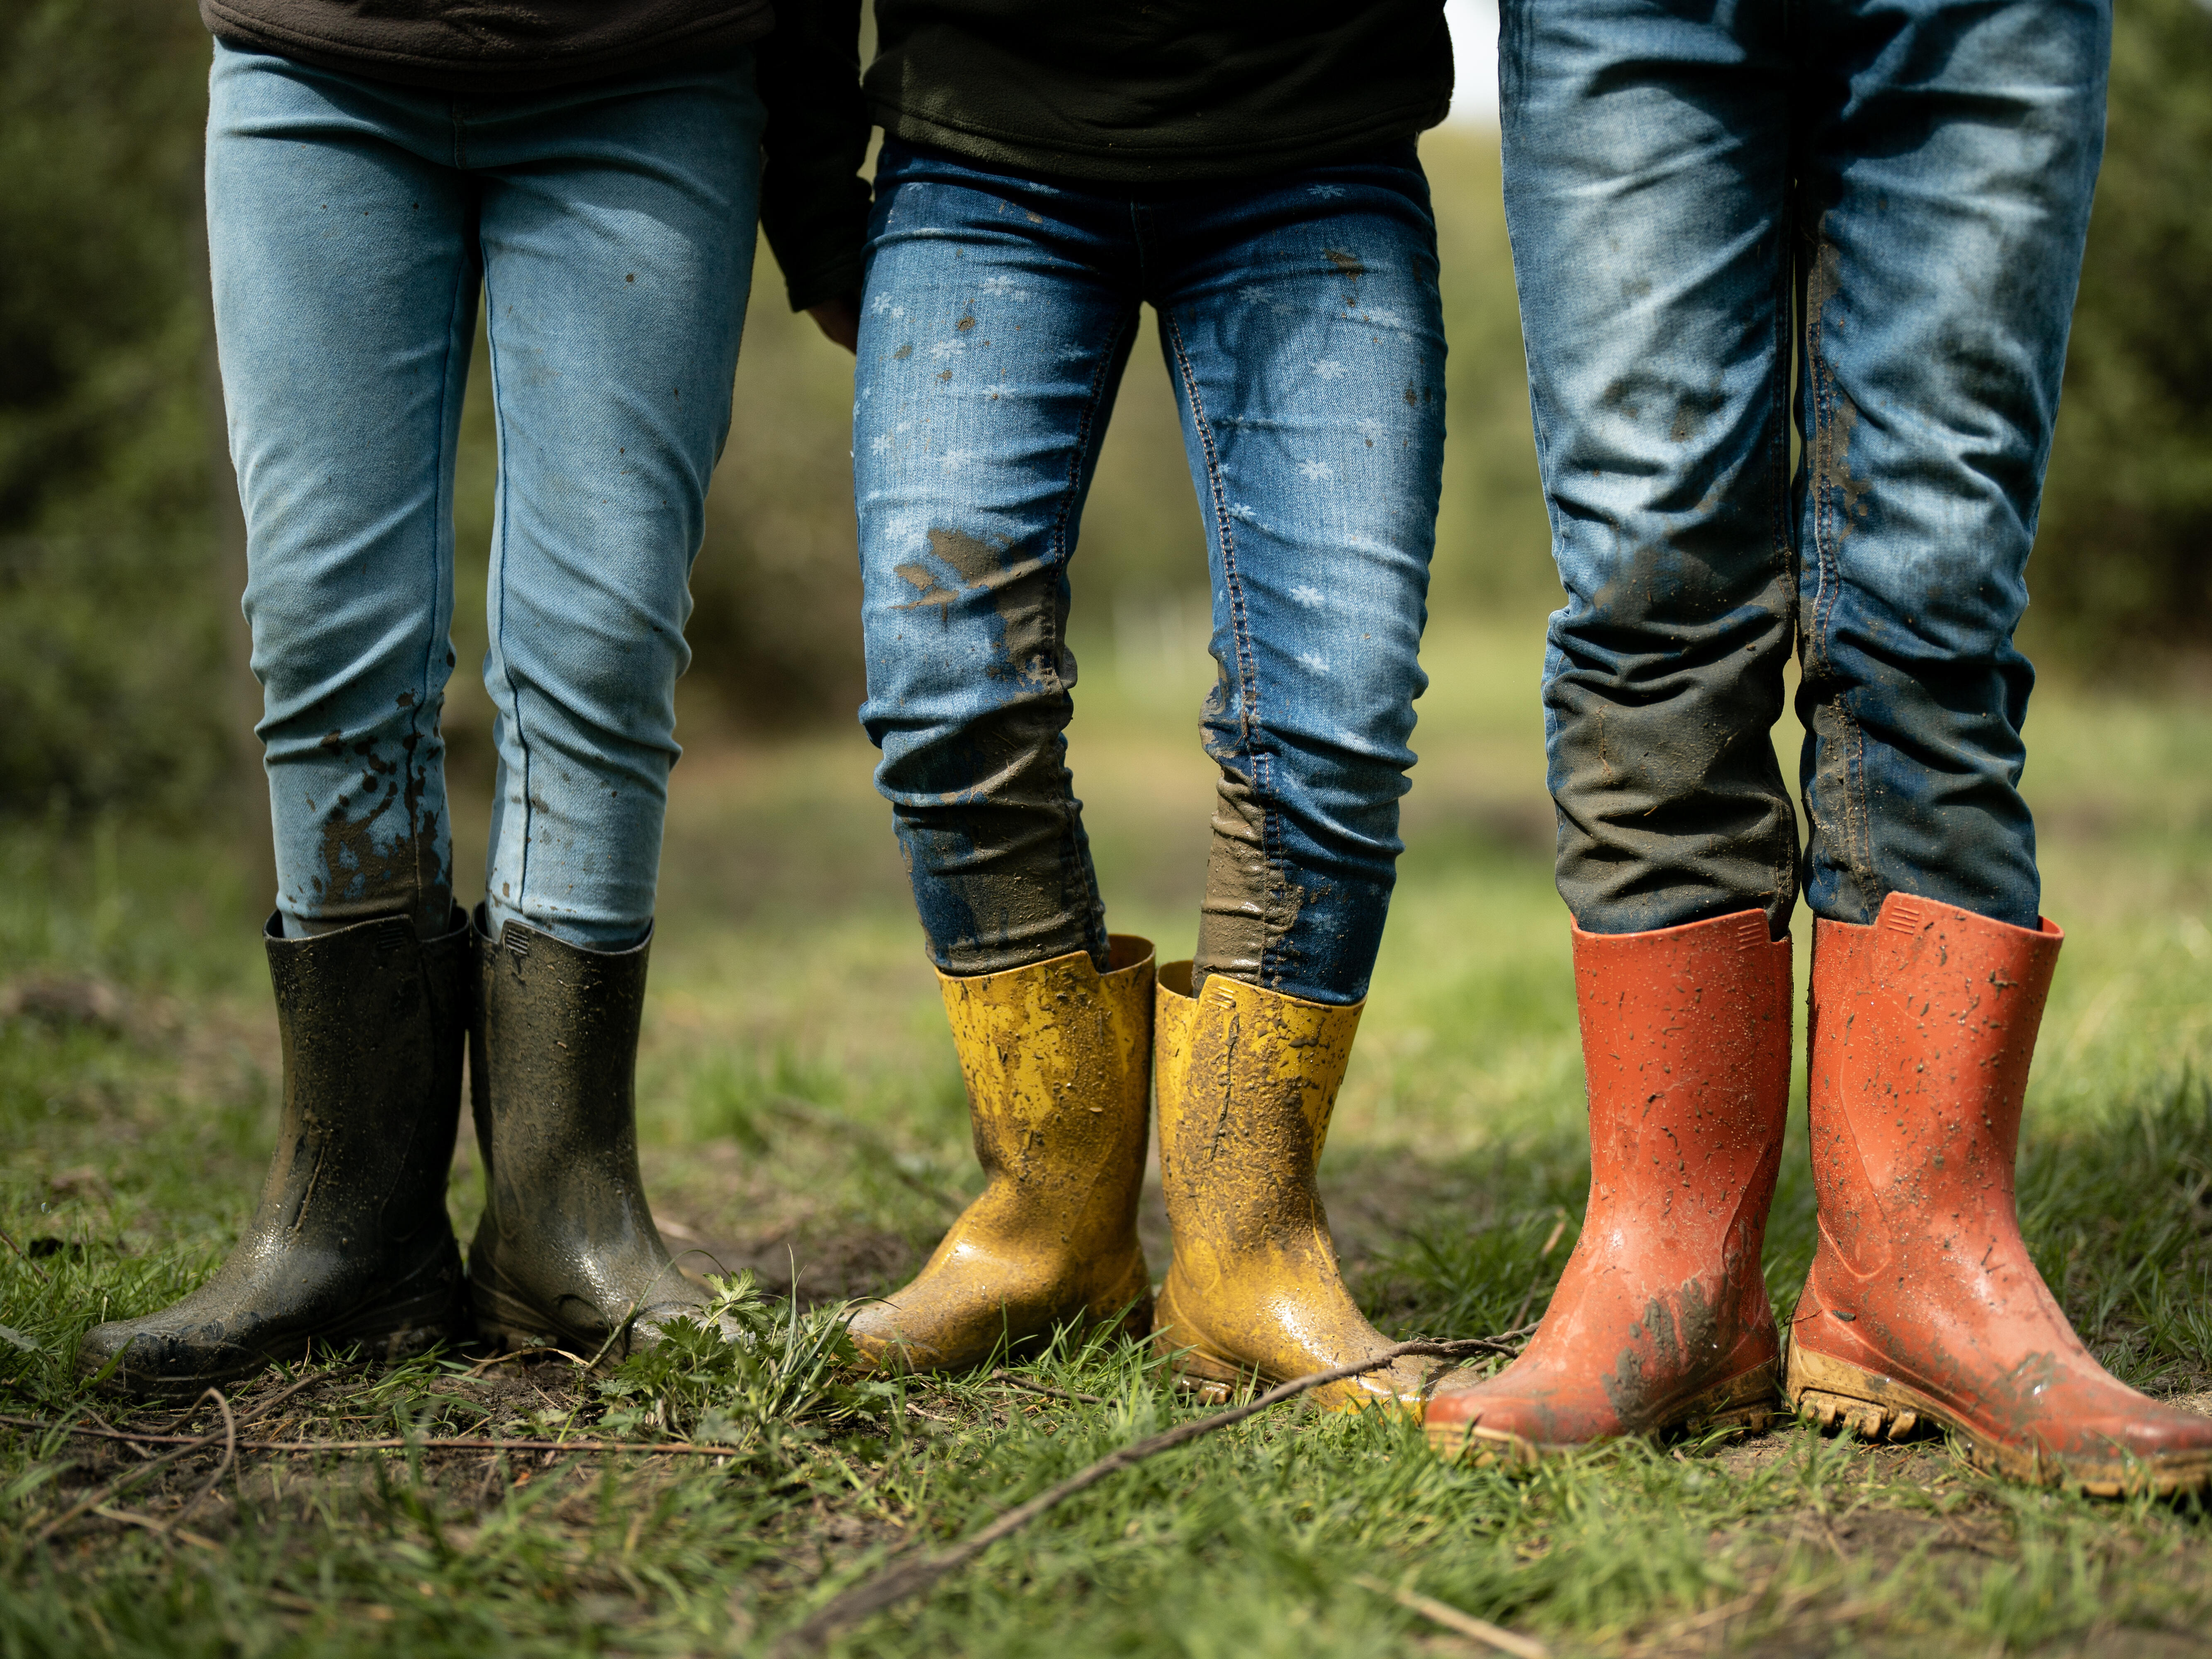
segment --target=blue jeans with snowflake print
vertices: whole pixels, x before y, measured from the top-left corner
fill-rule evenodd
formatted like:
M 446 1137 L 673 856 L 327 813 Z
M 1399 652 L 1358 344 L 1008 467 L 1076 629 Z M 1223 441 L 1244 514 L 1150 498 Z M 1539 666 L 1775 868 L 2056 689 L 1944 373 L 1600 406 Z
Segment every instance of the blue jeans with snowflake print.
M 887 143 L 878 169 L 858 364 L 854 446 L 864 592 L 868 696 L 863 708 L 934 962 L 947 974 L 994 973 L 1084 950 L 1106 965 L 1106 921 L 1064 750 L 1077 666 L 1068 647 L 1069 568 L 1085 494 L 1144 303 L 1154 306 L 1209 544 L 1216 683 L 1202 712 L 1205 748 L 1219 769 L 1196 966 L 1311 1000 L 1347 1004 L 1364 998 L 1387 913 L 1421 670 L 1418 659 L 1441 475 L 1444 357 L 1434 227 L 1414 146 L 1409 143 L 1352 161 L 1242 183 L 1129 190 L 988 169 L 929 150 Z

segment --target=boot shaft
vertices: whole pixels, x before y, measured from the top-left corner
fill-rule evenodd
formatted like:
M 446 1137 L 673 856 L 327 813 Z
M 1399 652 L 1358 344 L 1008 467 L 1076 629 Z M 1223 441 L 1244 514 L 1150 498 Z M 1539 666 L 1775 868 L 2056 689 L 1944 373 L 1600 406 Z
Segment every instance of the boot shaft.
M 1703 1233 L 1742 1217 L 1755 1260 L 1778 1168 L 1789 1095 L 1792 1045 L 1790 941 L 1769 939 L 1765 913 L 1748 911 L 1705 922 L 1632 934 L 1595 934 L 1574 929 L 1573 949 L 1591 1138 L 1592 1177 L 1585 1231 L 1613 1216 L 1644 1231 L 1659 1249 L 1677 1241 L 1700 1261 L 1707 1252 Z
M 1316 1169 L 1364 1006 L 1310 1003 L 1217 974 L 1192 995 L 1189 963 L 1164 968 L 1159 981 L 1156 1071 L 1163 1185 L 1178 1248 L 1235 1247 L 1267 1236 L 1327 1229 L 1316 1182 Z
M 1823 1231 L 1864 1268 L 1889 1257 L 1901 1237 L 1935 1225 L 1994 1237 L 2015 1236 L 2014 1172 L 2028 1068 L 2063 935 L 2049 921 L 2038 933 L 1990 921 L 1956 907 L 1893 893 L 1870 927 L 1817 921 L 1811 1005 L 1809 1112 Z
M 253 1224 L 295 1235 L 308 1231 L 371 1249 L 380 1240 L 394 1244 L 447 1226 L 444 1198 L 458 1122 L 463 1044 L 471 1005 L 466 922 L 457 910 L 453 928 L 440 939 L 422 942 L 404 918 L 366 922 L 301 939 L 285 939 L 273 915 L 264 930 L 283 1054 L 283 1092 L 276 1146 Z
M 974 1146 L 991 1191 L 1018 1206 L 1025 1227 L 1045 1226 L 1060 1234 L 1117 1238 L 1133 1227 L 1150 1123 L 1147 1108 L 1152 1035 L 1154 963 L 1150 942 L 1127 935 L 1109 938 L 1109 970 L 1102 975 L 1085 951 L 1017 969 L 975 976 L 938 975 L 968 1097 Z
M 479 1146 L 494 1192 L 542 1184 L 549 1175 L 592 1169 L 636 1184 L 635 1065 L 641 1020 L 651 938 L 620 953 L 589 951 L 510 918 L 495 940 L 483 933 L 481 906 L 473 932 L 480 1006 L 471 1035 L 471 1096 Z

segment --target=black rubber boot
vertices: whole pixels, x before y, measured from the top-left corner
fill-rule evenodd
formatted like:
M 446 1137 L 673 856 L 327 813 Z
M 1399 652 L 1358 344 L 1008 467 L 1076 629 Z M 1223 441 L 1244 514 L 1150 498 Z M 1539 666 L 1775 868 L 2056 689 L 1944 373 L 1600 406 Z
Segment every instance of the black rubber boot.
M 139 1396 L 188 1397 L 318 1350 L 362 1349 L 374 1358 L 396 1359 L 459 1335 L 466 1314 L 459 1258 L 445 1202 L 455 1137 L 470 993 L 468 927 L 458 909 L 447 936 L 423 943 L 405 919 L 367 921 L 307 939 L 285 939 L 273 915 L 264 929 L 282 1043 L 283 1096 L 277 1146 L 256 1212 L 240 1243 L 208 1284 L 158 1314 L 96 1326 L 79 1343 L 79 1371 L 94 1376 L 115 1362 L 104 1387 Z
M 479 1333 L 506 1347 L 554 1346 L 591 1359 L 649 1343 L 664 1319 L 703 1316 L 711 1297 L 676 1268 L 652 1218 L 638 1167 L 633 1080 L 650 939 L 619 953 L 584 950 L 510 918 L 496 942 L 485 936 L 481 907 L 474 927 L 479 968 L 479 1017 L 471 1036 L 471 1102 L 487 1182 L 487 1206 L 469 1254 L 471 1291 Z

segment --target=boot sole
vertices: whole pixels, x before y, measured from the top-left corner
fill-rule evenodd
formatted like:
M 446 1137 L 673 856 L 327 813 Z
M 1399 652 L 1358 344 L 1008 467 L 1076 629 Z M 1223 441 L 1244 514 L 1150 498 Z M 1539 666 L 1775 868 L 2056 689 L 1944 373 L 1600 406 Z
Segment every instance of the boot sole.
M 1769 1360 L 1697 1395 L 1652 1426 L 1638 1432 L 1653 1437 L 1680 1432 L 1703 1433 L 1725 1429 L 1763 1433 L 1781 1412 L 1775 1384 L 1775 1362 Z M 1537 1442 L 1500 1430 L 1486 1430 L 1479 1424 L 1425 1424 L 1424 1431 L 1431 1451 L 1446 1462 L 1462 1462 L 1471 1468 L 1496 1464 L 1530 1468 L 1545 1460 L 1582 1451 L 1603 1441 L 1554 1443 Z
M 578 1354 L 587 1360 L 599 1357 L 599 1350 L 608 1342 L 607 1334 L 592 1334 L 563 1329 L 559 1322 L 547 1318 L 537 1306 L 479 1279 L 471 1280 L 471 1296 L 478 1339 L 501 1352 L 541 1348 Z M 626 1346 L 617 1340 L 605 1357 L 618 1361 L 626 1356 Z
M 1083 1337 L 1103 1330 L 1134 1341 L 1144 1341 L 1151 1332 L 1152 1314 L 1150 1292 L 1125 1313 L 1097 1313 L 1085 1309 L 1058 1315 L 1045 1326 L 1007 1338 L 1001 1333 L 987 1350 L 967 1349 L 940 1358 L 917 1346 L 909 1347 L 893 1337 L 854 1335 L 862 1369 L 884 1376 L 955 1375 L 976 1369 L 993 1359 L 1019 1360 L 1044 1351 L 1058 1331 L 1069 1328 Z
M 1240 1365 L 1193 1348 L 1164 1352 L 1176 1389 L 1192 1396 L 1196 1403 L 1213 1407 L 1228 1406 L 1246 1389 L 1265 1391 L 1291 1379 L 1276 1376 L 1256 1367 Z M 1335 1409 L 1358 1409 L 1369 1405 L 1398 1407 L 1418 1419 L 1423 1408 L 1421 1401 L 1378 1395 Z
M 176 1401 L 193 1401 L 210 1388 L 222 1388 L 255 1377 L 272 1365 L 302 1361 L 319 1349 L 328 1355 L 359 1348 L 371 1364 L 391 1364 L 418 1355 L 460 1335 L 448 1310 L 438 1310 L 447 1316 L 432 1323 L 376 1324 L 362 1328 L 309 1333 L 261 1346 L 239 1363 L 186 1375 L 151 1375 L 131 1370 L 129 1352 L 98 1389 L 108 1396 Z M 98 1374 L 99 1367 L 80 1364 L 80 1372 L 88 1381 Z M 409 1321 L 419 1322 L 428 1310 L 409 1310 Z
M 2000 1442 L 1919 1389 L 1790 1342 L 1784 1393 L 1797 1415 L 1824 1430 L 1846 1430 L 1861 1439 L 1901 1441 L 1926 1426 L 1944 1428 L 1961 1437 L 1975 1466 L 2033 1485 L 2068 1486 L 2093 1497 L 2111 1498 L 2145 1492 L 2163 1496 L 2197 1489 L 2212 1480 L 2212 1451 L 2153 1462 L 2137 1459 L 2064 1456 Z

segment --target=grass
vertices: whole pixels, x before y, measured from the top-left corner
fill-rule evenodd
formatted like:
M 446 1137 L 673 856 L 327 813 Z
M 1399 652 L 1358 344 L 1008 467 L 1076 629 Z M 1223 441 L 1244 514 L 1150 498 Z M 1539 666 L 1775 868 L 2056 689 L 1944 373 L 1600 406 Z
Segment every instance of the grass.
M 867 1385 L 837 1366 L 836 1304 L 897 1283 L 976 1186 L 957 1074 L 860 739 L 838 735 L 775 747 L 699 744 L 678 770 L 641 1079 L 646 1167 L 673 1242 L 758 1283 L 735 1304 L 753 1337 L 741 1351 L 684 1344 L 607 1375 L 446 1353 L 377 1373 L 325 1364 L 240 1390 L 241 1419 L 296 1382 L 249 1437 L 606 1437 L 638 1443 L 626 1454 L 440 1452 L 184 1456 L 156 1471 L 112 1443 L 0 1430 L 0 1654 L 753 1654 L 902 1547 L 947 1541 L 1105 1453 L 1192 1413 L 1124 1344 L 1065 1340 L 1018 1374 L 1103 1403 L 1046 1398 L 988 1376 Z M 1750 1440 L 1603 1448 L 1522 1475 L 1440 1467 L 1402 1422 L 1321 1417 L 1288 1407 L 1109 1479 L 913 1603 L 840 1638 L 851 1655 L 1357 1655 L 1476 1651 L 1386 1594 L 1401 1585 L 1571 1653 L 2198 1652 L 2212 1620 L 2212 1517 L 2197 1503 L 2097 1503 L 1985 1477 L 1937 1438 L 1873 1448 L 1789 1426 Z M 219 1430 L 208 1407 L 123 1412 L 79 1390 L 68 1361 L 86 1325 L 171 1300 L 219 1260 L 252 1205 L 275 1107 L 276 1060 L 254 927 L 259 893 L 224 848 L 115 824 L 0 829 L 0 1224 L 31 1259 L 0 1247 L 0 1413 Z M 1572 1244 L 1587 1170 L 1564 919 L 1551 892 L 1529 632 L 1437 628 L 1399 900 L 1323 1173 L 1348 1274 L 1389 1332 L 1480 1334 L 1534 1316 Z M 2212 712 L 2059 684 L 2041 690 L 2030 733 L 2050 912 L 2069 930 L 2032 1092 L 2021 1191 L 2036 1258 L 2100 1356 L 2136 1386 L 2212 1405 Z M 1152 656 L 1144 633 L 1088 649 L 1074 758 L 1116 925 L 1188 952 L 1210 784 L 1194 730 L 1203 666 Z M 1769 1238 L 1769 1284 L 1785 1310 L 1810 1258 L 1813 1206 L 1798 1125 Z M 480 1203 L 465 1136 L 451 1194 L 464 1229 Z M 726 1460 L 653 1453 L 685 1437 L 738 1447 Z M 1156 1273 L 1168 1254 L 1156 1195 L 1143 1219 Z M 70 1507 L 129 1477 L 100 1507 L 41 1535 Z

